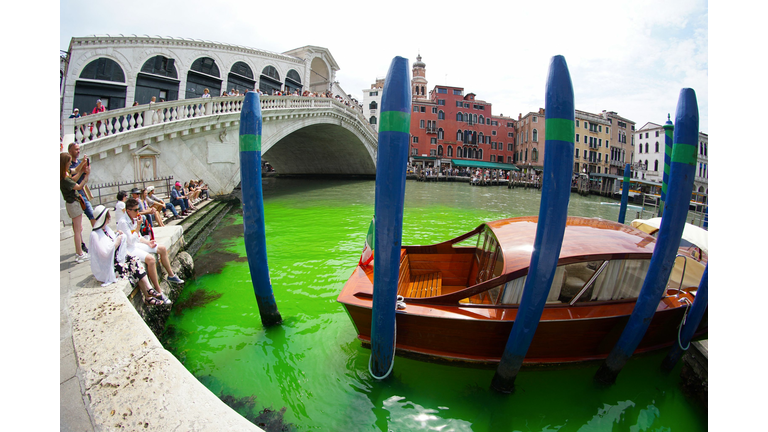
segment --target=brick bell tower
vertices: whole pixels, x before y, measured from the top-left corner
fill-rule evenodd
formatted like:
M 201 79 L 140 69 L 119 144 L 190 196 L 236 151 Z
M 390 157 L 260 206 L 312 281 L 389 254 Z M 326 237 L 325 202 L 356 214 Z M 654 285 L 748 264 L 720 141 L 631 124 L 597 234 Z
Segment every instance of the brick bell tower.
M 416 59 L 417 61 L 413 63 L 412 74 L 412 99 L 428 99 L 427 88 L 427 83 L 425 69 L 425 63 L 421 61 L 422 57 L 418 54 Z

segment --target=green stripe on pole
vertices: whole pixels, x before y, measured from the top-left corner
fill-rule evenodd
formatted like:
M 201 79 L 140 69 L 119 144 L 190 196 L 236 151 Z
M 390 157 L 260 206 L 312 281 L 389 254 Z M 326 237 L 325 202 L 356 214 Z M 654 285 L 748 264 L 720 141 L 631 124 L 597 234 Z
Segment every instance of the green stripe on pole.
M 410 113 L 399 111 L 386 111 L 381 113 L 380 117 L 379 132 L 397 132 L 410 133 Z
M 244 135 L 240 135 L 239 142 L 239 151 L 261 151 L 261 135 L 256 135 L 246 134 Z
M 697 155 L 696 153 L 697 149 L 696 145 L 687 144 L 681 143 L 675 143 L 673 147 L 673 151 L 671 159 L 671 163 L 681 163 L 693 166 L 695 166 L 697 159 Z
M 569 142 L 574 142 L 575 134 L 575 123 L 573 120 L 556 118 L 549 118 L 545 120 L 545 130 L 546 140 L 555 140 Z

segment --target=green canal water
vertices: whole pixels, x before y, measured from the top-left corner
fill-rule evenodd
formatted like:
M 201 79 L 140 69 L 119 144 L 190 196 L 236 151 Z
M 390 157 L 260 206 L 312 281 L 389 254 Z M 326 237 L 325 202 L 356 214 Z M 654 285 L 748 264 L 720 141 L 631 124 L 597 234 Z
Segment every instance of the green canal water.
M 374 181 L 264 179 L 264 194 L 268 258 L 275 299 L 284 321 L 279 327 L 262 327 L 250 277 L 242 235 L 242 216 L 236 211 L 226 217 L 195 257 L 196 277 L 188 282 L 167 324 L 163 343 L 203 384 L 246 417 L 266 409 L 280 413 L 293 430 L 354 431 L 691 431 L 707 430 L 707 413 L 684 396 L 679 387 L 680 363 L 668 377 L 658 370 L 665 352 L 630 359 L 613 386 L 601 389 L 591 380 L 600 363 L 554 368 L 523 368 L 516 380 L 516 393 L 504 396 L 488 388 L 495 369 L 429 363 L 396 356 L 393 373 L 386 381 L 377 381 L 368 374 L 369 350 L 362 347 L 344 309 L 335 299 L 359 260 L 374 204 Z M 499 187 L 471 187 L 465 183 L 422 183 L 408 180 L 405 198 L 403 244 L 430 244 L 457 236 L 488 220 L 539 213 L 540 191 Z M 568 215 L 600 217 L 617 221 L 619 207 L 600 204 L 608 198 L 571 195 Z M 636 211 L 628 211 L 627 220 L 635 219 Z

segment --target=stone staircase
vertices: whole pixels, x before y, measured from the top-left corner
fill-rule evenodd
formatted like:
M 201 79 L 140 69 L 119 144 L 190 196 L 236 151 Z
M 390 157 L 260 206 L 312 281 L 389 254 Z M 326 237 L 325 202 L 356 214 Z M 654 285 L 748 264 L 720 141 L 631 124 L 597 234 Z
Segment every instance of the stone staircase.
M 184 232 L 185 247 L 184 249 L 190 256 L 194 256 L 210 233 L 237 202 L 237 198 L 227 197 L 207 201 L 203 201 L 197 204 L 198 210 L 183 219 L 170 222 L 170 224 L 177 224 L 183 226 Z

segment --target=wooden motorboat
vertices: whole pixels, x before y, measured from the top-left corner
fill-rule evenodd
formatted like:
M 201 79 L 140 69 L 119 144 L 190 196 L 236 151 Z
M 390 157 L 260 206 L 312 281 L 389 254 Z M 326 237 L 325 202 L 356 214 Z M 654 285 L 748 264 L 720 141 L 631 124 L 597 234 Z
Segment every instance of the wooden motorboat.
M 396 352 L 441 359 L 483 363 L 499 362 L 516 317 L 532 254 L 538 217 L 519 217 L 485 223 L 471 231 L 448 241 L 428 246 L 405 246 L 401 248 L 398 293 L 403 299 L 396 313 Z M 597 218 L 569 217 L 555 275 L 540 322 L 525 358 L 525 363 L 563 363 L 603 359 L 607 356 L 621 334 L 632 312 L 647 272 L 655 243 L 654 237 L 633 227 Z M 688 307 L 692 304 L 705 266 L 681 248 L 664 295 L 636 352 L 645 352 L 677 344 L 678 328 Z M 338 296 L 338 301 L 344 305 L 364 345 L 370 345 L 373 291 L 373 266 L 360 262 Z M 707 330 L 706 314 L 694 337 L 701 337 Z

